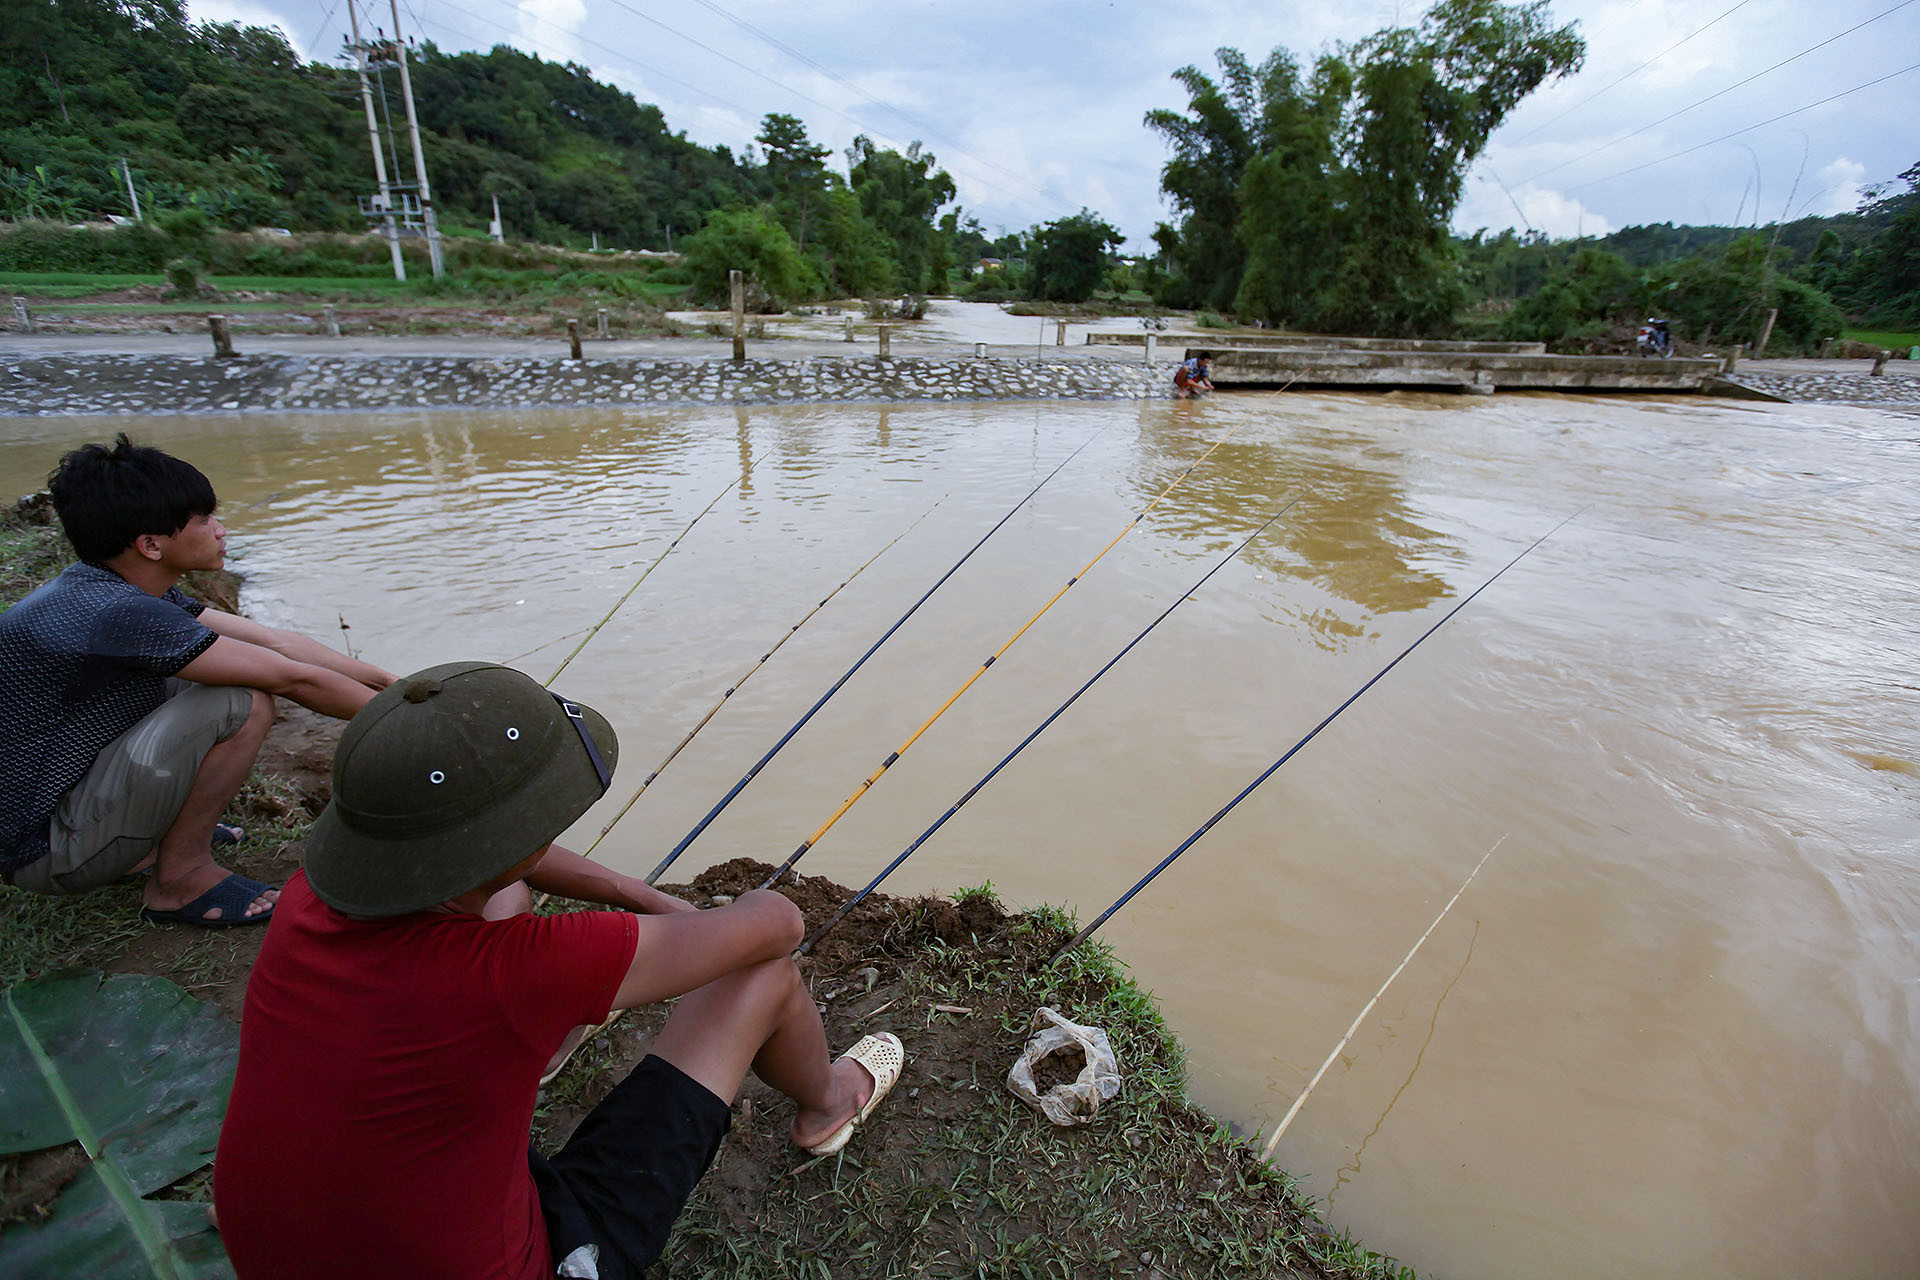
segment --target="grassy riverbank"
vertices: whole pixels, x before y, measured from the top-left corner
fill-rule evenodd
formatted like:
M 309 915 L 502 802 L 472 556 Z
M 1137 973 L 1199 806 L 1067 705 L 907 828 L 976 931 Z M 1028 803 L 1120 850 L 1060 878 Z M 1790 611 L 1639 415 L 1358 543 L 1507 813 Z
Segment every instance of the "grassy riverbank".
M 804 1276 L 1310 1276 L 1405 1280 L 1412 1273 L 1322 1225 L 1290 1180 L 1186 1099 L 1184 1055 L 1155 1006 L 1104 947 L 1084 947 L 1057 967 L 1046 963 L 1072 924 L 1048 908 L 1008 915 L 985 888 L 947 899 L 870 898 L 802 962 L 837 1046 L 870 1029 L 895 1029 L 911 1059 L 897 1091 L 858 1139 L 837 1158 L 809 1160 L 785 1138 L 792 1111 L 782 1098 L 750 1080 L 727 1143 L 680 1222 L 655 1275 L 754 1280 Z M 160 975 L 237 1019 L 263 930 L 208 931 L 140 924 L 137 886 L 119 885 L 70 901 L 0 887 L 0 989 L 74 967 Z M 277 724 L 260 768 L 229 812 L 250 834 L 225 860 L 259 878 L 282 880 L 298 866 L 301 835 L 326 798 L 326 766 L 339 726 L 296 711 Z M 1088 1127 L 1058 1130 L 1014 1098 L 1003 1082 L 1040 1005 L 1109 1032 L 1124 1078 L 1121 1092 Z M 663 1010 L 629 1013 L 587 1043 L 541 1098 L 535 1140 L 550 1149 L 641 1054 Z M 68 559 L 43 505 L 9 511 L 0 522 L 0 605 L 10 604 Z M 0 1226 L 42 1219 L 82 1163 L 69 1147 L 0 1159 Z M 741 859 L 708 870 L 675 891 L 700 905 L 758 884 L 769 868 Z M 782 887 L 817 927 L 850 893 L 821 878 L 799 876 Z M 204 1168 L 161 1194 L 172 1199 L 205 1200 L 210 1173 Z M 202 582 L 192 589 L 218 595 L 222 584 Z

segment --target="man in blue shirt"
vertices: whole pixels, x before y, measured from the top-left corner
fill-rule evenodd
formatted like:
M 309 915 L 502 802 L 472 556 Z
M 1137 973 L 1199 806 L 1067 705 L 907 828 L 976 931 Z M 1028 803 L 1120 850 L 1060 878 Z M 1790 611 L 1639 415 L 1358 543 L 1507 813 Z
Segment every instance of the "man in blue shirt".
M 146 919 L 220 927 L 265 922 L 279 890 L 222 869 L 211 853 L 218 819 L 249 773 L 274 717 L 272 694 L 285 696 L 323 714 L 348 719 L 394 677 L 313 641 L 205 606 L 175 585 L 188 572 L 222 567 L 226 529 L 213 515 L 217 501 L 208 479 L 191 465 L 155 449 L 134 446 L 123 433 L 112 447 L 89 444 L 66 455 L 48 481 L 55 509 L 80 561 L 0 615 L 0 874 L 11 884 L 44 893 L 83 893 L 150 866 L 142 913 Z

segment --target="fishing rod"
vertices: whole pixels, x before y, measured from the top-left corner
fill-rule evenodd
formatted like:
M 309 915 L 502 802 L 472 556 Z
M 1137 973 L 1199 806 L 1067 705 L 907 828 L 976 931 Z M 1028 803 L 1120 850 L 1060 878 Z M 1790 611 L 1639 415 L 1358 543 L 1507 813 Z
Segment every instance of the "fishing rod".
M 1197 581 L 1174 599 L 1173 603 L 1143 629 L 955 802 L 863 888 L 800 945 L 798 954 L 806 954 L 815 943 L 877 889 L 881 882 L 903 863 L 997 775 L 1008 764 L 1075 703 L 1078 698 L 1123 658 L 1155 628 L 1264 532 L 1299 500 L 1294 498 L 1281 508 L 1216 563 Z
M 1582 512 L 1576 511 L 1533 542 L 1445 614 L 1298 741 L 1195 831 L 1098 917 L 1079 931 L 1048 960 L 1054 963 L 1080 944 L 1258 787 L 1429 637 L 1508 570 Z
M 631 808 L 649 786 L 722 708 L 727 700 L 767 663 L 792 636 L 856 578 L 929 516 L 944 501 L 943 497 L 860 566 L 814 606 L 722 694 L 720 698 L 646 777 L 618 813 L 609 821 L 583 854 L 589 855 Z
M 1485 853 L 1435 919 L 1356 1017 L 1344 1035 L 1297 1098 L 1267 1141 L 1262 1151 L 1262 1159 L 1270 1159 L 1275 1148 L 1322 1078 L 1346 1047 L 1370 1012 L 1459 900 L 1481 869 L 1506 840 L 1508 834 L 1504 833 Z
M 1104 431 L 1104 427 L 1092 434 L 1010 509 L 905 612 L 807 711 L 680 841 L 646 877 L 646 882 L 651 885 L 716 818 L 821 708 L 902 625 L 1009 520 Z
M 792 853 L 760 887 L 771 887 L 809 850 L 948 709 L 1069 590 L 1079 581 L 1153 509 L 1238 431 L 1237 424 L 1177 476 L 1144 508 L 1078 573 L 1072 577 L 1024 624 L 997 650 L 985 659 L 960 687 L 899 747 L 889 754 L 825 822 Z
M 733 489 L 736 479 L 730 478 L 726 486 L 695 516 L 650 564 L 598 622 L 588 629 L 586 636 L 581 640 L 543 684 L 550 686 L 574 659 L 610 620 L 654 570 L 679 544 L 697 523 Z M 764 451 L 759 457 L 751 458 L 738 479 L 742 483 L 768 454 Z

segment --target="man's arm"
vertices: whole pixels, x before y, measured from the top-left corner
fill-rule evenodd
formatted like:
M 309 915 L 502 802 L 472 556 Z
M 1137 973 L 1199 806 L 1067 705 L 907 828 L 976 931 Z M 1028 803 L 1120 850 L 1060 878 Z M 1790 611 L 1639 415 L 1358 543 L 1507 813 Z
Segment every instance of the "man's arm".
M 218 635 L 270 650 L 296 662 L 330 670 L 377 691 L 394 682 L 395 676 L 377 667 L 339 653 L 325 645 L 296 633 L 267 627 L 250 619 L 209 607 L 203 610 L 198 620 Z
M 679 996 L 743 968 L 788 956 L 803 936 L 804 920 L 795 904 L 773 890 L 752 890 L 725 907 L 638 918 L 635 955 L 612 1003 L 617 1008 L 635 1008 Z
M 255 644 L 218 634 L 211 646 L 174 674 L 201 684 L 248 687 L 287 697 L 319 713 L 348 720 L 374 696 L 375 688 L 328 667 L 302 662 Z
M 639 878 L 620 874 L 583 856 L 554 844 L 525 880 L 531 889 L 545 893 L 617 907 L 647 915 L 658 915 L 696 911 L 693 905 L 658 891 Z

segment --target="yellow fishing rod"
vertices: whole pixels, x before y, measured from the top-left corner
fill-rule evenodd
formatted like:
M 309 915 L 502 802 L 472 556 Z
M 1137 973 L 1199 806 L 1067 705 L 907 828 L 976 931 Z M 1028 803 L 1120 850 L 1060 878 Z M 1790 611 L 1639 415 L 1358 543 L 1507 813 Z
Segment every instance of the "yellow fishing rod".
M 800 844 L 760 887 L 772 887 L 819 840 L 940 717 L 958 701 L 987 670 L 1154 508 L 1232 437 L 1240 429 L 1237 424 L 1177 476 L 1144 508 L 1080 571 L 1068 580 L 1049 600 L 998 649 L 984 660 L 968 679 L 903 743 L 883 760 L 878 766 L 811 836 Z
M 866 650 L 669 852 L 646 877 L 647 884 L 653 884 L 810 720 L 917 611 L 948 580 L 1003 526 L 1106 429 L 1102 427 L 1090 435 L 1011 508 Z
M 728 700 L 803 626 L 856 578 L 922 522 L 944 501 L 943 497 L 887 544 L 862 564 L 812 608 L 738 679 L 721 696 L 712 707 L 643 780 L 632 796 L 606 825 L 584 852 L 589 855 L 631 808 L 650 785 L 721 709 Z

